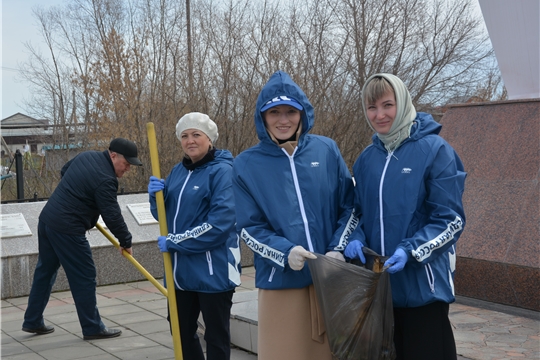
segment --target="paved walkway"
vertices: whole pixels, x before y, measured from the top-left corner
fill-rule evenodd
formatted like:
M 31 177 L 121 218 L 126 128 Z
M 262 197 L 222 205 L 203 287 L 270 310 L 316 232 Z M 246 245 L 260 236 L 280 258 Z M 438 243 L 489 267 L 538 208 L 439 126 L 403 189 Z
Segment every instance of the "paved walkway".
M 119 328 L 124 332 L 120 337 L 104 340 L 84 341 L 70 291 L 53 293 L 45 313 L 46 324 L 55 326 L 55 333 L 40 336 L 26 333 L 21 330 L 23 316 L 28 297 L 22 297 L 2 300 L 1 317 L 1 359 L 12 360 L 68 360 L 77 359 L 92 360 L 127 359 L 131 360 L 146 359 L 158 360 L 163 359 L 174 359 L 174 352 L 168 323 L 166 319 L 166 299 L 148 280 L 131 283 L 98 287 L 98 306 L 104 322 L 108 327 Z M 451 305 L 450 310 L 460 360 L 471 359 L 483 360 L 508 359 L 540 359 L 540 314 L 536 312 L 519 309 L 458 297 L 458 302 Z M 238 288 L 234 298 L 241 298 L 249 292 L 254 292 L 254 268 L 248 267 L 243 269 L 242 286 Z M 239 348 L 233 348 L 232 360 L 255 360 L 257 355 Z

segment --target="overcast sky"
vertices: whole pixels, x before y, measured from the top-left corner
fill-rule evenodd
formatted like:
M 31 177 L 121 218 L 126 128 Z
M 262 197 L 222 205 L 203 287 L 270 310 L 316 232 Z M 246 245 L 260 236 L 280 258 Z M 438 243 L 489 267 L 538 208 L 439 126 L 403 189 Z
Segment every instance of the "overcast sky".
M 23 99 L 28 97 L 28 85 L 21 80 L 17 78 L 17 72 L 18 64 L 25 61 L 27 56 L 27 51 L 23 44 L 29 41 L 37 47 L 43 42 L 37 26 L 37 22 L 32 14 L 32 10 L 35 6 L 39 5 L 45 8 L 52 6 L 63 4 L 65 0 L 2 0 L 2 45 L 1 70 L 0 75 L 2 84 L 1 93 L 1 113 L 3 119 L 12 115 L 18 112 L 25 113 L 23 106 Z

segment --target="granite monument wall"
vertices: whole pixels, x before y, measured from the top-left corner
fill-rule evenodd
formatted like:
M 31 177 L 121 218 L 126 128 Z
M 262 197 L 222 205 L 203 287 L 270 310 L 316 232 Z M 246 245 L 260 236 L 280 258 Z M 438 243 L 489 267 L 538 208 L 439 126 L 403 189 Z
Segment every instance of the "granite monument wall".
M 1 211 L 3 219 L 2 228 L 2 238 L 0 239 L 2 276 L 1 285 L 1 299 L 25 296 L 29 294 L 38 256 L 38 242 L 37 231 L 38 217 L 46 202 L 41 202 L 2 204 Z M 157 246 L 156 240 L 159 233 L 159 224 L 153 223 L 140 225 L 139 220 L 143 217 L 139 213 L 138 220 L 128 206 L 132 207 L 148 203 L 148 195 L 144 194 L 118 195 L 118 201 L 127 225 L 133 236 L 133 257 L 154 277 L 160 280 L 163 276 L 163 257 Z M 87 232 L 87 238 L 91 246 L 97 273 L 97 286 L 144 280 L 146 278 L 126 259 L 119 252 L 101 232 L 95 228 Z M 3 236 L 14 229 L 8 229 L 16 224 L 10 219 L 11 215 L 22 214 L 23 220 L 28 226 L 28 235 L 9 237 Z M 61 267 L 52 291 L 61 291 L 69 289 L 69 285 L 63 269 Z M 249 266 L 253 264 L 253 253 L 240 241 L 242 258 L 241 262 L 243 266 Z M 21 223 L 18 215 L 17 224 Z
M 529 309 L 540 311 L 540 209 L 539 186 L 540 154 L 540 99 L 467 104 L 451 106 L 440 121 L 443 126 L 441 134 L 455 149 L 460 156 L 468 174 L 465 187 L 464 200 L 466 223 L 464 231 L 457 244 L 457 254 L 455 286 L 458 295 Z

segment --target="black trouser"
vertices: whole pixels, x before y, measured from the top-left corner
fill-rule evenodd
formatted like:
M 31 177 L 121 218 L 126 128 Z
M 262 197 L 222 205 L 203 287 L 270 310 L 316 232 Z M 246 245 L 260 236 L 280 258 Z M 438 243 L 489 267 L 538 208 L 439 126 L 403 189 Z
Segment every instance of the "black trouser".
M 232 305 L 233 290 L 225 292 L 215 293 L 207 293 L 177 290 L 176 291 L 177 308 L 180 326 L 180 335 L 182 344 L 183 358 L 191 360 L 204 360 L 204 356 L 197 333 L 198 324 L 197 322 L 200 312 L 202 314 L 205 325 L 205 333 L 204 338 L 206 342 L 206 351 L 208 360 L 230 360 L 230 312 Z M 168 319 L 170 322 L 170 315 Z
M 441 302 L 436 302 L 427 305 L 415 308 L 394 308 L 394 343 L 396 348 L 397 356 L 396 360 L 456 360 L 457 358 L 455 342 L 451 325 L 448 317 L 449 309 L 449 304 Z
M 62 265 L 66 275 L 74 301 L 83 335 L 93 335 L 101 331 L 105 326 L 102 322 L 97 306 L 96 293 L 96 270 L 92 256 L 90 245 L 84 235 L 76 235 L 61 233 L 52 229 L 41 221 L 38 221 L 38 235 L 39 251 L 38 260 L 24 318 L 23 327 L 34 329 L 44 325 L 43 314 L 50 297 L 51 291 L 56 279 L 58 268 Z

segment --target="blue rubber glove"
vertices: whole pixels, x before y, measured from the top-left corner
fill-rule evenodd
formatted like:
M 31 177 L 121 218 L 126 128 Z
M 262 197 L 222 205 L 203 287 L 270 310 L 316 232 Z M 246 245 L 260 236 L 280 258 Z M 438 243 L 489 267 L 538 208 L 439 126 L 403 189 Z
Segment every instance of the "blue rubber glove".
M 393 255 L 384 263 L 384 267 L 385 267 L 389 266 L 387 270 L 388 273 L 393 274 L 403 270 L 408 258 L 406 252 L 401 248 L 397 248 Z
M 362 249 L 364 245 L 363 244 L 360 240 L 352 240 L 347 246 L 345 249 L 344 254 L 347 257 L 351 259 L 355 259 L 356 258 L 360 259 L 363 264 L 365 264 L 366 260 L 364 255 Z
M 168 252 L 167 243 L 167 237 L 165 236 L 159 236 L 158 239 L 158 246 L 161 252 Z
M 164 181 L 163 179 L 159 179 L 155 176 L 151 176 L 150 179 L 148 186 L 148 192 L 151 196 L 155 196 L 155 193 L 164 189 Z

